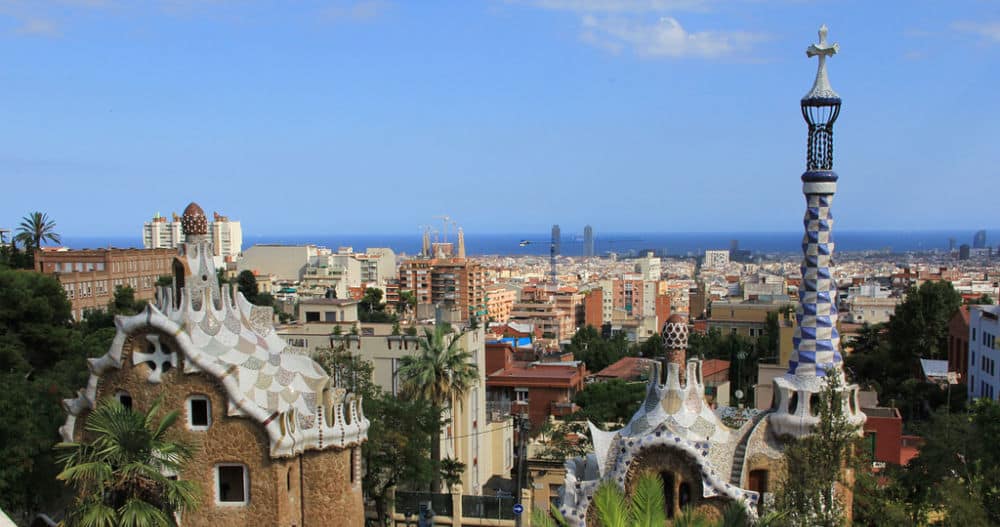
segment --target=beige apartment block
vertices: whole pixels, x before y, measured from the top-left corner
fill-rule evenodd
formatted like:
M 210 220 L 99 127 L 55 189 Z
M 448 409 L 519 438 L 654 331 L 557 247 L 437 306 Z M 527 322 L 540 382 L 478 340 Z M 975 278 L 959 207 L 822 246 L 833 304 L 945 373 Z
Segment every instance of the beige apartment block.
M 488 480 L 494 476 L 509 478 L 512 466 L 509 457 L 503 455 L 505 449 L 512 448 L 513 434 L 510 419 L 492 423 L 486 416 L 485 359 L 485 330 L 481 327 L 456 336 L 461 339 L 461 347 L 472 354 L 472 363 L 479 367 L 479 380 L 464 398 L 452 402 L 449 415 L 451 422 L 442 429 L 442 458 L 452 457 L 466 464 L 466 471 L 462 479 L 463 494 L 481 495 Z M 278 328 L 278 334 L 287 341 L 295 353 L 310 354 L 319 348 L 342 347 L 347 351 L 373 363 L 373 381 L 389 394 L 400 395 L 403 388 L 398 373 L 402 357 L 419 352 L 418 336 L 392 335 L 392 324 L 359 323 L 358 335 L 348 333 L 346 325 L 342 334 L 333 335 L 330 323 L 300 323 Z M 420 326 L 417 333 L 422 335 L 424 329 L 432 326 Z

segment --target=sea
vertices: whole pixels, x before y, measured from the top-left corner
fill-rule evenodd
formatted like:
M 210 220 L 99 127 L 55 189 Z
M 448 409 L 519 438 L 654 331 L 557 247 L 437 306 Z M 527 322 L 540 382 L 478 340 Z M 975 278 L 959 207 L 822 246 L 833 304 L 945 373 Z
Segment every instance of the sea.
M 694 232 L 594 233 L 595 253 L 601 255 L 614 254 L 628 256 L 653 251 L 662 256 L 692 256 L 711 249 L 730 249 L 735 243 L 739 249 L 766 254 L 801 253 L 802 231 L 794 232 Z M 925 230 L 921 231 L 836 231 L 834 237 L 837 252 L 866 252 L 898 253 L 948 251 L 950 239 L 954 239 L 956 248 L 962 244 L 971 245 L 975 230 Z M 416 255 L 421 249 L 421 236 L 412 234 L 291 234 L 287 235 L 244 235 L 244 250 L 255 244 L 314 244 L 335 250 L 339 247 L 352 247 L 356 252 L 372 247 L 390 247 L 397 253 Z M 467 255 L 549 255 L 550 233 L 465 233 Z M 137 236 L 63 236 L 63 244 L 74 249 L 112 247 L 142 247 L 141 237 Z M 559 253 L 566 256 L 582 256 L 584 248 L 582 235 L 563 234 Z M 987 243 L 996 245 L 997 241 L 991 238 L 987 229 Z

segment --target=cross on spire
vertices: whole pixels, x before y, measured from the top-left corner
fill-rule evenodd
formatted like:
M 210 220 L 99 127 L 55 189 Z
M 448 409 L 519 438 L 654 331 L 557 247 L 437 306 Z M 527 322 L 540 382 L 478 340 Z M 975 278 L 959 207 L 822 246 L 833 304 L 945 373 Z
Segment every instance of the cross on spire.
M 839 98 L 838 94 L 831 88 L 826 71 L 826 58 L 831 57 L 839 52 L 839 44 L 833 43 L 832 45 L 827 43 L 828 28 L 824 24 L 819 29 L 819 42 L 810 45 L 806 51 L 807 57 L 819 56 L 817 72 L 813 87 L 807 95 L 802 99 L 826 99 Z

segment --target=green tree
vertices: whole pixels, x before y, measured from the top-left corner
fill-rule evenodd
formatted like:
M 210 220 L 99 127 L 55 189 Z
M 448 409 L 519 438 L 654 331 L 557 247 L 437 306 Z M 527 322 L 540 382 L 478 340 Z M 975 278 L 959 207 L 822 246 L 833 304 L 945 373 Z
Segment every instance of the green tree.
M 56 223 L 50 219 L 45 213 L 35 211 L 22 218 L 22 220 L 17 229 L 14 240 L 22 245 L 28 253 L 32 253 L 36 250 L 41 248 L 42 244 L 46 242 L 57 244 L 61 243 L 61 238 L 55 231 Z
M 157 399 L 146 412 L 132 411 L 113 398 L 102 402 L 88 417 L 86 431 L 94 437 L 93 441 L 62 443 L 57 445 L 64 468 L 58 477 L 76 489 L 77 497 L 66 517 L 67 526 L 106 527 L 176 526 L 175 514 L 195 510 L 199 499 L 199 489 L 193 481 L 171 479 L 167 474 L 179 474 L 191 457 L 191 446 L 168 438 L 168 431 L 179 417 L 179 410 L 170 412 L 157 422 L 162 403 Z
M 588 435 L 588 430 L 585 423 L 577 420 L 564 422 L 560 421 L 547 421 L 542 425 L 537 438 L 543 444 L 537 456 L 546 459 L 562 461 L 568 459 L 583 456 L 593 450 Z
M 566 347 L 566 350 L 572 352 L 575 359 L 583 361 L 586 365 L 589 371 L 597 372 L 624 357 L 635 354 L 636 350 L 630 347 L 625 335 L 620 332 L 608 339 L 602 337 L 599 331 L 590 324 L 578 330 Z
M 664 353 L 664 341 L 662 337 L 659 333 L 653 333 L 646 341 L 636 346 L 635 354 L 642 357 L 651 358 L 655 358 L 662 357 Z
M 0 507 L 16 518 L 26 522 L 40 508 L 58 502 L 65 489 L 54 477 L 59 472 L 52 447 L 58 440 L 57 428 L 66 420 L 60 400 L 72 396 L 75 390 L 86 383 L 88 373 L 86 359 L 106 352 L 114 335 L 112 327 L 93 328 L 72 322 L 70 307 L 63 288 L 53 276 L 27 271 L 0 270 L 0 387 L 0 416 L 0 459 L 4 460 L 0 467 Z
M 472 355 L 460 346 L 461 334 L 451 334 L 441 325 L 437 325 L 433 330 L 425 328 L 424 336 L 418 340 L 419 349 L 416 354 L 404 356 L 401 360 L 398 373 L 407 395 L 428 401 L 439 421 L 445 408 L 456 400 L 460 405 L 462 399 L 477 382 L 479 377 L 478 366 L 472 362 Z M 432 492 L 438 492 L 440 488 L 440 426 L 435 427 L 431 440 L 431 459 L 436 473 L 431 485 Z
M 342 342 L 338 345 L 330 348 L 319 348 L 313 352 L 312 358 L 321 365 L 337 386 L 345 389 L 349 392 L 362 396 L 365 400 L 378 396 L 379 389 L 373 380 L 373 374 L 374 368 L 371 362 L 358 355 L 351 354 L 346 348 L 346 344 Z
M 414 313 L 415 311 L 417 300 L 415 293 L 409 290 L 404 290 L 400 292 L 399 299 L 397 306 L 397 311 L 402 315 Z
M 908 291 L 905 300 L 897 306 L 894 314 L 888 324 L 888 339 L 895 358 L 904 359 L 914 372 L 919 371 L 919 358 L 938 359 L 947 358 L 948 322 L 962 304 L 962 298 L 954 289 L 951 283 L 946 281 L 927 281 L 919 287 L 911 287 Z
M 960 414 L 938 411 L 926 425 L 917 427 L 917 431 L 925 440 L 917 457 L 912 460 L 898 479 L 905 492 L 906 500 L 913 507 L 915 520 L 920 520 L 930 511 L 938 511 L 951 518 L 968 518 L 975 515 L 967 509 L 977 509 L 985 513 L 990 524 L 1000 524 L 1000 452 L 995 446 L 996 437 L 1000 434 L 1000 402 L 980 398 L 972 403 L 967 414 Z M 958 521 L 948 521 L 949 525 L 958 525 Z
M 440 418 L 426 401 L 419 399 L 404 399 L 380 393 L 364 400 L 365 413 L 371 422 L 367 441 L 363 444 L 362 453 L 366 462 L 366 469 L 363 481 L 365 495 L 374 500 L 379 519 L 379 525 L 385 525 L 387 506 L 386 495 L 391 487 L 426 488 L 434 478 L 434 466 L 430 456 L 431 438 L 439 427 Z
M 246 299 L 252 304 L 257 304 L 257 296 L 259 292 L 257 281 L 255 276 L 251 270 L 243 270 L 238 274 L 236 282 L 238 291 L 243 294 Z
M 454 485 L 459 485 L 467 465 L 456 459 L 450 458 L 445 458 L 441 460 L 440 475 L 450 494 Z
M 147 302 L 143 301 L 137 301 L 135 298 L 135 291 L 129 286 L 116 286 L 113 298 L 109 305 L 109 312 L 114 315 L 117 314 L 129 316 L 134 315 L 145 309 Z
M 585 389 L 578 392 L 574 400 L 575 404 L 580 405 L 579 418 L 588 419 L 596 424 L 612 423 L 623 424 L 635 414 L 646 395 L 646 384 L 639 382 L 630 383 L 620 379 L 614 379 L 590 384 Z
M 971 305 L 992 305 L 995 303 L 993 299 L 989 295 L 984 293 L 984 294 L 977 298 L 968 302 Z
M 350 353 L 342 346 L 316 350 L 312 356 L 326 371 L 338 386 L 362 397 L 365 415 L 371 422 L 367 441 L 361 446 L 366 468 L 363 483 L 364 494 L 375 502 L 380 525 L 384 525 L 387 511 L 386 493 L 391 487 L 404 486 L 419 488 L 428 485 L 433 478 L 433 465 L 430 459 L 430 438 L 438 425 L 439 417 L 425 400 L 417 399 L 402 399 L 383 393 L 373 379 L 373 366 L 371 362 Z
M 396 317 L 386 312 L 386 305 L 383 301 L 383 291 L 377 288 L 367 288 L 363 297 L 358 306 L 358 317 L 361 322 L 373 322 L 377 323 L 392 322 L 396 320 Z
M 797 439 L 786 437 L 785 459 L 788 467 L 787 478 L 778 492 L 775 500 L 776 510 L 784 514 L 788 525 L 807 525 L 819 527 L 839 527 L 845 523 L 844 506 L 835 489 L 835 484 L 845 484 L 842 476 L 845 468 L 854 468 L 854 453 L 859 443 L 859 427 L 850 423 L 843 407 L 843 396 L 844 380 L 840 374 L 831 372 L 818 398 L 817 405 L 819 421 L 810 435 Z

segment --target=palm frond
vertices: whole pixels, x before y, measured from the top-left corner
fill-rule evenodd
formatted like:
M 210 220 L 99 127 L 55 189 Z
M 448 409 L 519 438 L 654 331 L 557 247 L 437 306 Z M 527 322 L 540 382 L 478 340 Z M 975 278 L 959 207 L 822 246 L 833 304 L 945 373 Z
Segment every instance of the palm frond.
M 597 512 L 601 527 L 624 527 L 629 526 L 628 510 L 625 496 L 621 489 L 613 482 L 608 481 L 601 484 L 594 493 L 593 502 Z
M 637 526 L 662 526 L 666 520 L 663 487 L 663 482 L 658 476 L 651 472 L 645 472 L 640 475 L 631 498 L 630 516 L 631 524 Z
M 173 522 L 168 514 L 147 502 L 140 499 L 129 499 L 118 511 L 121 527 L 169 527 L 173 525 Z
M 740 503 L 732 502 L 723 510 L 721 527 L 743 527 L 750 524 L 750 520 L 744 505 Z
M 690 507 L 685 507 L 675 517 L 672 524 L 675 527 L 709 527 L 712 525 L 707 518 L 700 514 Z

